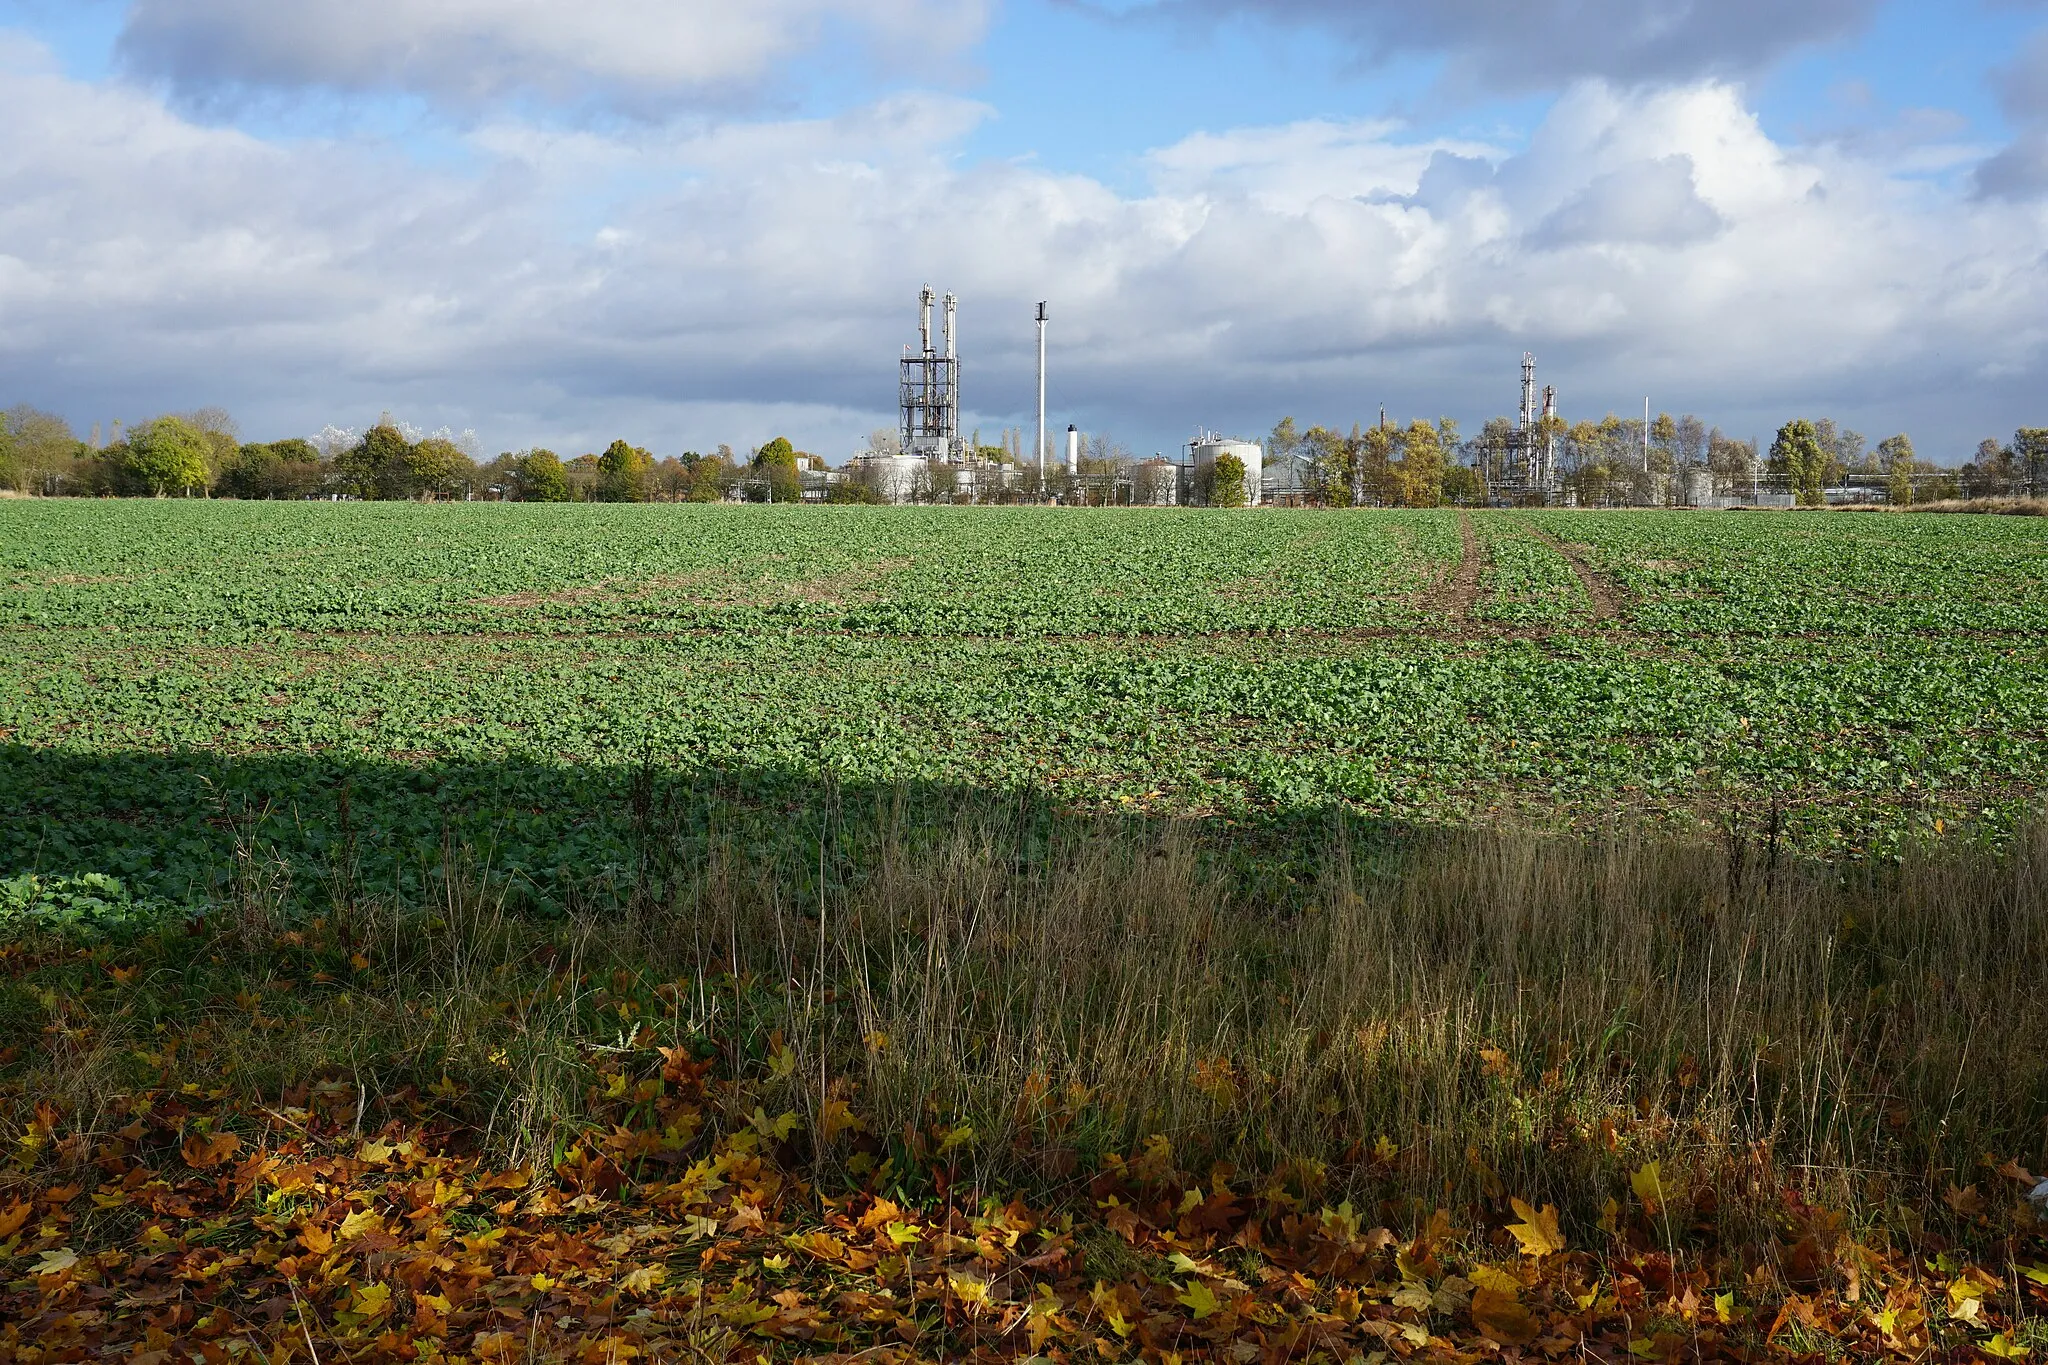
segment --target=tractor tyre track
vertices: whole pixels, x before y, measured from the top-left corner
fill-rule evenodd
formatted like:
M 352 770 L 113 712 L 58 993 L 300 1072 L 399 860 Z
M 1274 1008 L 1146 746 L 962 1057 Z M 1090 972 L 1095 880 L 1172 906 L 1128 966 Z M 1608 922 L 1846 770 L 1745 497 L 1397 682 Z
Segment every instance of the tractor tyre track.
M 1595 621 L 1614 620 L 1621 617 L 1626 601 L 1625 593 L 1603 572 L 1592 567 L 1575 548 L 1542 527 L 1531 526 L 1529 531 L 1564 556 L 1579 579 L 1592 605 L 1592 616 Z
M 1462 545 L 1461 559 L 1455 571 L 1445 579 L 1435 595 L 1431 605 L 1460 623 L 1469 623 L 1480 592 L 1480 586 L 1486 552 L 1475 532 L 1469 513 L 1459 511 L 1459 522 Z

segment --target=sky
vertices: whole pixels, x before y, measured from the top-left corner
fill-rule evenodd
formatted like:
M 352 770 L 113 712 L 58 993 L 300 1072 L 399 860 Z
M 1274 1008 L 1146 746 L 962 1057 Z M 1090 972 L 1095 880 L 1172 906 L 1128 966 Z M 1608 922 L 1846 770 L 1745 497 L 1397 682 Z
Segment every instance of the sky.
M 1517 407 L 1521 354 L 1532 352 L 1567 421 L 1668 409 L 1762 440 L 1793 416 L 1832 416 L 1876 439 L 1904 430 L 1925 458 L 1958 463 L 1985 437 L 2048 423 L 2048 0 L 1005 0 L 0 0 L 0 405 L 28 402 L 90 426 L 224 406 L 253 440 L 367 425 L 385 411 L 423 429 L 474 430 L 485 453 L 544 445 L 568 456 L 625 438 L 663 455 L 788 438 L 838 464 L 895 416 L 896 359 L 915 338 L 920 287 L 959 295 L 965 421 L 986 439 L 1035 419 L 1035 303 L 1049 302 L 1049 421 L 1110 436 L 1141 455 L 1174 448 L 1202 429 L 1256 438 L 1286 415 L 1305 425 L 1452 417 L 1470 430 Z

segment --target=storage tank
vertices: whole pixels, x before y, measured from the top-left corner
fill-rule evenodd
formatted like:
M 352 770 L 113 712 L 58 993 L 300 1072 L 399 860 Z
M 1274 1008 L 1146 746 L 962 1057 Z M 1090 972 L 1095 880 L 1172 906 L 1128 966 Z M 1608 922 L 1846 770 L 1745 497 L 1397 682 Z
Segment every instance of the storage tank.
M 1206 504 L 1215 501 L 1209 493 L 1213 468 L 1218 458 L 1225 454 L 1234 455 L 1243 464 L 1245 471 L 1245 506 L 1258 505 L 1262 499 L 1263 449 L 1258 443 L 1209 437 L 1193 442 L 1191 448 L 1196 499 Z

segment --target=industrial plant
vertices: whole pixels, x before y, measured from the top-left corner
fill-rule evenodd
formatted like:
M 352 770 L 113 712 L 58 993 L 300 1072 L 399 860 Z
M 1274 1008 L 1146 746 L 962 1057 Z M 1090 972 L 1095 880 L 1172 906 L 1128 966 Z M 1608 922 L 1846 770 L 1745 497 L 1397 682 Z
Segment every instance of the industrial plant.
M 1224 497 L 1227 505 L 1258 505 L 1264 501 L 1262 445 L 1202 431 L 1172 459 L 1162 456 L 1105 469 L 1088 469 L 1081 430 L 1070 422 L 1056 460 L 1047 425 L 1047 303 L 1037 304 L 1037 421 L 1033 451 L 1021 457 L 1006 449 L 976 446 L 963 429 L 958 297 L 949 293 L 940 298 L 929 284 L 920 291 L 917 343 L 905 347 L 899 361 L 898 428 L 891 444 L 876 442 L 854 456 L 846 475 L 888 502 L 971 501 L 1140 506 L 1204 505 L 1214 500 L 1215 468 L 1220 457 L 1233 456 L 1245 470 L 1243 499 Z M 812 496 L 825 497 L 831 481 L 819 476 Z
M 805 498 L 828 501 L 843 482 L 857 483 L 863 501 L 1016 503 L 1079 506 L 1382 506 L 1389 500 L 1384 473 L 1370 480 L 1356 430 L 1350 439 L 1318 428 L 1322 441 L 1273 446 L 1200 428 L 1177 452 L 1142 459 L 1089 440 L 1074 422 L 1066 425 L 1063 442 L 1048 422 L 1048 304 L 1040 301 L 1035 312 L 1037 364 L 1034 432 L 1006 432 L 999 446 L 984 446 L 964 428 L 959 298 L 925 286 L 919 295 L 917 340 L 898 359 L 897 430 L 877 433 L 844 472 L 819 470 L 804 475 Z M 1790 494 L 1767 488 L 1750 442 L 1747 477 L 1732 479 L 1712 473 L 1697 457 L 1654 457 L 1647 404 L 1641 428 L 1610 416 L 1600 429 L 1602 478 L 1589 480 L 1584 425 L 1568 429 L 1558 414 L 1558 388 L 1538 383 L 1536 355 L 1522 354 L 1517 416 L 1489 421 L 1483 434 L 1459 444 L 1454 435 L 1440 455 L 1464 481 L 1455 493 L 1447 481 L 1443 495 L 1469 505 L 1523 506 L 1642 505 L 1702 507 L 1790 503 Z M 1407 436 L 1388 427 L 1384 407 L 1373 447 L 1382 462 L 1400 455 Z M 1241 491 L 1219 481 L 1219 469 L 1243 472 Z

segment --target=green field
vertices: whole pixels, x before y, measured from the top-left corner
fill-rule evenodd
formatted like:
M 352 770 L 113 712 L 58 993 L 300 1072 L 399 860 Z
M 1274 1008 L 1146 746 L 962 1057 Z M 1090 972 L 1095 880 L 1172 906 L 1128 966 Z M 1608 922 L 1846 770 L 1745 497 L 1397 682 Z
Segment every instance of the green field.
M 2048 523 L 2010 518 L 1659 513 L 1266 512 L 16 501 L 0 507 L 0 873 L 111 873 L 173 898 L 204 894 L 240 839 L 320 867 L 343 845 L 377 884 L 406 886 L 453 841 L 476 849 L 545 902 L 631 858 L 626 808 L 636 771 L 753 794 L 768 813 L 798 821 L 821 791 L 1001 792 L 1053 808 L 1096 807 L 1280 828 L 1339 809 L 1402 827 L 1493 821 L 1587 824 L 1615 817 L 1764 823 L 1780 807 L 1795 842 L 1821 852 L 1884 851 L 1940 822 L 2006 830 L 2048 780 Z

